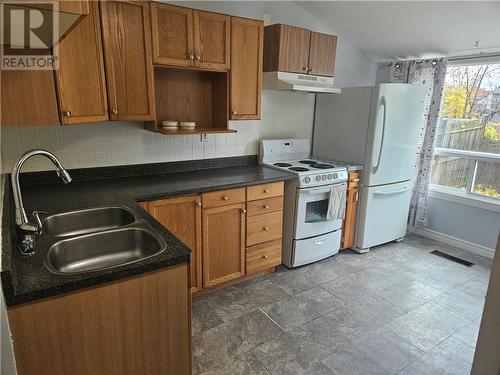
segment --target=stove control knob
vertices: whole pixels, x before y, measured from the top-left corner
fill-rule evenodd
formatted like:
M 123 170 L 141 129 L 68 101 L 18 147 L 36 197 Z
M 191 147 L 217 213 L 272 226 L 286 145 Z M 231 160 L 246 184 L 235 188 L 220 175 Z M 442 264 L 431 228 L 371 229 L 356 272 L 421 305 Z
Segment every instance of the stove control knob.
M 316 176 L 316 181 L 320 182 L 321 180 L 321 176 L 319 175 Z
M 327 177 L 326 175 L 322 175 L 322 180 L 325 181 L 326 181 Z
M 334 177 L 333 176 L 332 174 L 328 174 L 327 178 L 330 180 Z
M 303 182 L 307 184 L 311 182 L 311 178 L 307 176 L 307 178 L 306 176 L 303 180 Z
M 333 173 L 333 178 L 336 179 L 338 178 L 338 173 Z

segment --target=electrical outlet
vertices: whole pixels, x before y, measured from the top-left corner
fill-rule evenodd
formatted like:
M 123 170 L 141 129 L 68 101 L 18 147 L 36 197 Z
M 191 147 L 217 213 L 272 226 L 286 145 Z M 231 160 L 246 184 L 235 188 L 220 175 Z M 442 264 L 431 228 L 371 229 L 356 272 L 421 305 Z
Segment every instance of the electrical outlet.
M 207 134 L 201 134 L 200 137 L 200 142 L 208 142 L 208 138 Z

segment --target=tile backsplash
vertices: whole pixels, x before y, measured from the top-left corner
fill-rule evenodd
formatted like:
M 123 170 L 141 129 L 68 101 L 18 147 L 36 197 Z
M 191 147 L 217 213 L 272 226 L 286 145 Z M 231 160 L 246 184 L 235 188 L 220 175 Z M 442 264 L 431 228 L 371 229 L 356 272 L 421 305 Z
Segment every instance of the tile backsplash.
M 142 123 L 130 122 L 114 122 L 69 126 L 47 126 L 1 127 L 0 137 L 2 156 L 2 173 L 9 173 L 17 160 L 25 151 L 35 148 L 42 148 L 50 151 L 60 158 L 64 166 L 69 169 L 104 166 L 150 163 L 258 154 L 260 121 L 231 121 L 229 127 L 238 133 L 220 134 L 209 134 L 206 142 L 202 142 L 200 135 L 165 136 L 144 130 Z M 51 163 L 43 158 L 31 158 L 22 170 L 32 171 L 52 169 Z

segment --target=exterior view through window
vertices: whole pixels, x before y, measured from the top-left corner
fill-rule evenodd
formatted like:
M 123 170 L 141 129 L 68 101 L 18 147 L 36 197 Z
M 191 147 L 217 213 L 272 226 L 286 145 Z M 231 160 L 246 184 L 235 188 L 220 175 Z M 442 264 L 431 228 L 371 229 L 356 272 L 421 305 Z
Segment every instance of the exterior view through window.
M 436 148 L 432 170 L 431 184 L 461 194 L 474 194 L 500 199 L 500 64 L 482 64 L 480 65 L 448 65 L 436 141 Z

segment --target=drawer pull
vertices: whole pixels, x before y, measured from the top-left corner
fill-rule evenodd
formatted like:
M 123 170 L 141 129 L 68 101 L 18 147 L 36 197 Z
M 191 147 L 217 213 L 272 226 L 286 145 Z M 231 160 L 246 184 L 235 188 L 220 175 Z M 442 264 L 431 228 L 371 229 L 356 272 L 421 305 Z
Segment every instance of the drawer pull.
M 263 227 L 263 231 L 269 231 L 269 227 Z
M 360 180 L 360 178 L 356 178 L 351 181 L 355 182 L 359 182 Z
M 264 192 L 265 193 L 269 193 L 270 192 L 269 189 L 265 189 Z
M 228 196 L 224 196 L 222 199 L 225 201 L 228 201 L 229 199 L 229 197 Z
M 262 258 L 265 259 L 269 259 L 269 256 L 267 255 L 263 255 Z
M 196 206 L 201 207 L 202 205 L 202 203 L 200 202 L 196 202 Z
M 244 215 L 247 211 L 246 209 L 241 209 L 241 211 Z
M 271 207 L 268 205 L 264 205 L 263 207 L 264 209 L 268 209 Z

